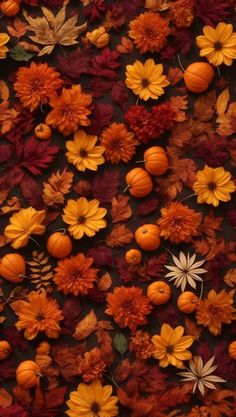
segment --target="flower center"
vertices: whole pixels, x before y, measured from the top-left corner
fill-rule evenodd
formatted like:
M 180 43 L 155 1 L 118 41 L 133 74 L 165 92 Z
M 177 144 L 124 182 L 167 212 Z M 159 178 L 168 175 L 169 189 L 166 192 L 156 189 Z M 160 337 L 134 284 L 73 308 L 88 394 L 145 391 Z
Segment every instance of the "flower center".
M 214 191 L 216 188 L 216 184 L 213 182 L 209 182 L 208 185 L 208 187 L 210 191 Z
M 38 79 L 37 79 L 33 81 L 33 88 L 35 92 L 37 92 L 43 87 L 43 83 L 42 80 Z
M 170 224 L 170 227 L 175 229 L 177 230 L 181 230 L 182 224 L 183 221 L 182 216 L 177 217 L 173 218 L 173 219 Z
M 72 120 L 74 116 L 74 113 L 72 107 L 70 105 L 66 105 L 63 109 L 64 116 L 67 117 L 67 118 Z
M 114 138 L 111 143 L 111 145 L 114 151 L 120 151 L 120 140 L 118 138 Z
M 222 50 L 223 46 L 221 42 L 215 42 L 214 44 L 214 48 L 217 52 L 218 51 Z
M 79 153 L 80 155 L 80 157 L 85 158 L 88 156 L 88 153 L 86 149 L 82 148 L 81 148 Z
M 122 308 L 125 309 L 128 314 L 132 314 L 133 312 L 133 305 L 132 300 L 125 300 L 122 304 Z
M 175 348 L 171 345 L 170 345 L 166 347 L 166 353 L 171 354 L 173 353 L 174 349 Z
M 145 33 L 146 37 L 152 40 L 152 39 L 156 38 L 156 35 L 153 29 L 154 28 L 148 27 L 146 28 L 145 29 Z
M 147 87 L 149 86 L 149 80 L 144 78 L 143 80 L 142 78 L 142 87 L 146 88 Z
M 82 215 L 80 217 L 79 215 L 78 222 L 80 224 L 84 224 L 86 220 L 86 217 Z
M 44 320 L 45 318 L 44 314 L 42 313 L 38 313 L 36 316 L 36 320 L 39 321 L 39 322 Z
M 100 412 L 100 407 L 98 403 L 97 402 L 93 402 L 91 406 L 91 410 L 94 414 L 98 414 L 99 410 Z

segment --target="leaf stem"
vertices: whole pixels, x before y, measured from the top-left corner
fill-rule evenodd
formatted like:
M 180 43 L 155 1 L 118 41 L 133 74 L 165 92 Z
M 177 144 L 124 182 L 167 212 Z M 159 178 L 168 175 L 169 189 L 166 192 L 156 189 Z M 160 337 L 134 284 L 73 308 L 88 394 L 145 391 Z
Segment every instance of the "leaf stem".
M 185 70 L 181 62 L 179 54 L 177 56 L 179 65 L 183 72 L 185 72 Z
M 38 242 L 33 238 L 30 236 L 29 235 L 29 239 L 33 241 L 40 249 L 42 249 Z
M 192 197 L 198 195 L 194 193 L 192 194 L 190 194 L 190 195 L 186 197 L 181 200 L 180 199 L 180 203 L 181 203 L 186 200 Z

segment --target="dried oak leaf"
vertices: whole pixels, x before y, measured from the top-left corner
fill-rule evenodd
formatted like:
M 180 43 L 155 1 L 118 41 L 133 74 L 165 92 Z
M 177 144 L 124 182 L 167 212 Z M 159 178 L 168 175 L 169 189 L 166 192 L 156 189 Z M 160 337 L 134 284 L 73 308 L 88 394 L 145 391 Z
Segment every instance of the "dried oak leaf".
M 214 213 L 215 212 L 211 209 L 208 215 L 204 216 L 203 222 L 201 226 L 201 229 L 202 233 L 203 233 L 210 237 L 216 237 L 216 232 L 214 231 L 220 231 L 221 229 L 221 224 L 224 218 L 222 217 L 215 217 Z
M 206 407 L 205 408 L 206 415 L 210 417 L 221 417 L 224 415 L 228 417 L 233 417 L 236 407 L 236 397 L 235 390 L 215 390 L 209 393 L 208 394 L 208 395 L 203 397 L 202 400 Z
M 218 23 L 224 21 L 229 17 L 232 11 L 232 7 L 231 2 L 230 2 L 223 0 L 218 0 L 217 2 L 214 0 L 199 0 L 195 2 L 195 10 L 196 16 L 197 16 L 203 21 L 205 25 L 215 26 Z M 230 10 L 231 7 L 231 12 Z
M 67 167 L 60 173 L 59 169 L 56 173 L 54 173 L 48 178 L 48 182 L 43 182 L 43 187 L 44 185 L 42 198 L 47 206 L 52 206 L 56 204 L 63 204 L 65 200 L 63 196 L 69 193 L 72 185 L 74 175 L 73 172 L 67 171 Z
M 216 92 L 214 90 L 205 95 L 202 95 L 197 98 L 194 103 L 194 113 L 197 118 L 201 121 L 207 121 L 211 120 L 215 111 L 216 96 Z
M 113 253 L 111 249 L 104 245 L 101 245 L 90 249 L 87 251 L 87 255 L 88 257 L 92 257 L 94 260 L 94 264 L 99 267 L 107 265 L 108 266 L 112 268 L 115 266 L 115 261 Z
M 15 196 L 5 202 L 6 205 L 1 207 L 0 210 L 0 216 L 11 213 L 17 211 L 19 211 L 21 207 L 21 203 L 18 197 Z M 1 201 L 1 197 L 0 199 Z
M 34 36 L 29 36 L 30 39 L 36 43 L 41 45 L 45 45 L 38 54 L 38 56 L 51 53 L 56 45 L 61 45 L 65 46 L 77 44 L 78 43 L 77 39 L 79 35 L 87 29 L 87 23 L 82 24 L 81 26 L 77 26 L 78 15 L 75 15 L 66 20 L 66 8 L 64 5 L 61 9 L 56 16 L 48 9 L 44 7 L 41 8 L 44 16 L 42 17 L 36 17 L 35 19 L 28 15 L 26 11 L 23 11 L 23 15 L 29 24 L 28 31 L 34 32 Z
M 119 187 L 120 183 L 120 174 L 118 170 L 115 171 L 107 170 L 102 174 L 100 175 L 96 175 L 93 181 L 92 186 L 92 192 L 95 198 L 96 198 L 102 203 L 110 203 L 112 199 L 118 192 Z
M 21 387 L 18 385 L 17 385 L 12 389 L 14 396 L 20 404 L 24 406 L 28 406 L 32 400 L 29 389 L 25 389 Z
M 79 345 L 77 344 L 73 346 L 65 345 L 58 344 L 53 346 L 51 356 L 54 361 L 58 366 L 61 376 L 68 382 L 74 382 L 74 376 L 78 375 L 77 364 L 77 357 L 85 353 L 86 347 L 85 343 Z
M 11 108 L 9 108 L 9 102 L 7 101 L 2 101 L 4 102 L 0 103 L 0 133 L 3 135 L 9 132 L 11 129 L 18 114 L 18 113 L 15 109 Z
M 122 247 L 132 241 L 134 236 L 132 232 L 123 224 L 117 224 L 112 230 L 110 234 L 107 236 L 106 241 L 107 245 L 111 247 Z
M 233 268 L 229 269 L 224 277 L 224 282 L 230 287 L 235 287 L 236 285 L 236 268 Z
M 93 310 L 92 310 L 78 323 L 77 323 L 73 337 L 76 340 L 80 341 L 85 339 L 97 330 L 98 321 L 96 316 Z
M 2 408 L 7 408 L 11 406 L 12 402 L 12 398 L 10 394 L 2 387 L 0 387 L 0 404 Z
M 111 212 L 112 220 L 113 224 L 114 223 L 125 221 L 132 216 L 132 210 L 129 204 L 128 205 L 129 198 L 128 196 L 120 195 L 116 196 L 118 197 L 113 197 L 112 202 Z

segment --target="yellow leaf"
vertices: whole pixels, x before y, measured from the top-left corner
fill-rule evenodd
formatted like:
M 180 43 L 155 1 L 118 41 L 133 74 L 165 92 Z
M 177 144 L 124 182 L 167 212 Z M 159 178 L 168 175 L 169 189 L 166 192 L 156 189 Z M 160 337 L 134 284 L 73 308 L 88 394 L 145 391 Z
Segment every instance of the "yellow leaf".
M 106 291 L 110 288 L 112 284 L 112 280 L 111 276 L 107 271 L 99 280 L 97 284 L 99 290 L 102 291 Z
M 228 105 L 229 97 L 230 99 L 229 90 L 227 87 L 218 97 L 216 103 L 216 109 L 218 116 L 221 116 L 225 114 Z M 216 120 L 218 123 L 218 118 Z
M 85 339 L 91 334 L 98 329 L 97 328 L 98 323 L 96 315 L 95 315 L 93 310 L 90 310 L 92 311 L 83 318 L 77 325 L 75 329 L 75 333 L 73 335 L 74 339 L 78 340 L 82 340 Z

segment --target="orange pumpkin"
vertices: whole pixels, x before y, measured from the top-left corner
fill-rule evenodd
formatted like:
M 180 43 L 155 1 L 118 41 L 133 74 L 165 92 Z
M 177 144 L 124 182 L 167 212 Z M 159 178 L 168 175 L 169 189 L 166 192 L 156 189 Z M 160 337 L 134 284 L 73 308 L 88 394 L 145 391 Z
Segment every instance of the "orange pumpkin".
M 133 265 L 131 266 L 138 265 L 139 265 L 142 259 L 142 255 L 140 251 L 137 249 L 129 249 L 125 254 L 125 259 L 128 265 Z
M 203 62 L 196 62 L 194 63 L 189 65 L 184 73 L 184 81 L 186 86 L 188 90 L 195 93 L 199 93 L 204 91 L 208 88 L 214 77 L 214 71 L 212 67 L 209 63 Z
M 9 0 L 2 2 L 0 7 L 4 15 L 10 17 L 14 16 L 19 12 L 20 8 L 19 2 L 14 0 Z
M 0 360 L 2 360 L 6 359 L 9 355 L 11 351 L 11 346 L 7 341 L 3 340 L 1 341 L 0 342 Z
M 169 285 L 166 282 L 162 281 L 156 281 L 149 285 L 147 289 L 147 295 L 151 302 L 155 305 L 161 305 L 169 301 L 171 294 L 171 289 Z
M 229 352 L 229 354 L 232 358 L 236 360 L 236 340 L 232 342 L 231 342 L 228 348 Z
M 71 254 L 72 248 L 72 242 L 70 237 L 66 234 L 60 232 L 56 232 L 49 236 L 49 237 L 47 241 L 47 249 L 50 255 L 58 259 L 60 259 L 66 257 Z
M 51 347 L 49 343 L 46 341 L 44 341 L 39 344 L 39 345 L 36 349 L 37 354 L 45 355 L 49 355 L 50 351 L 51 351 Z
M 13 283 L 18 283 L 23 281 L 25 273 L 26 267 L 24 257 L 17 253 L 9 253 L 11 254 L 7 254 L 1 258 L 0 265 L 0 275 L 1 275 L 7 280 Z
M 160 230 L 158 226 L 153 224 L 145 224 L 137 229 L 135 233 L 135 239 L 138 245 L 143 249 L 149 251 L 156 250 L 160 245 Z
M 158 176 L 162 175 L 167 171 L 168 167 L 168 159 L 166 153 L 164 149 L 158 146 L 154 146 L 147 149 L 144 153 L 144 158 L 145 168 L 151 175 Z
M 140 198 L 144 197 L 151 193 L 153 186 L 152 180 L 150 176 L 144 169 L 140 168 L 135 168 L 128 172 L 126 176 L 127 189 L 128 188 L 130 193 L 133 197 Z
M 177 305 L 179 310 L 184 313 L 188 314 L 192 313 L 196 309 L 198 301 L 198 297 L 192 292 L 188 291 L 184 291 L 178 298 Z
M 50 126 L 44 123 L 40 123 L 40 124 L 36 126 L 34 131 L 37 138 L 43 140 L 47 140 L 51 138 L 52 134 L 52 130 Z
M 16 370 L 16 376 L 17 382 L 19 386 L 25 389 L 28 389 L 33 387 L 38 384 L 40 376 L 42 376 L 40 372 L 40 368 L 38 364 L 35 362 L 31 360 L 27 360 L 20 363 Z

